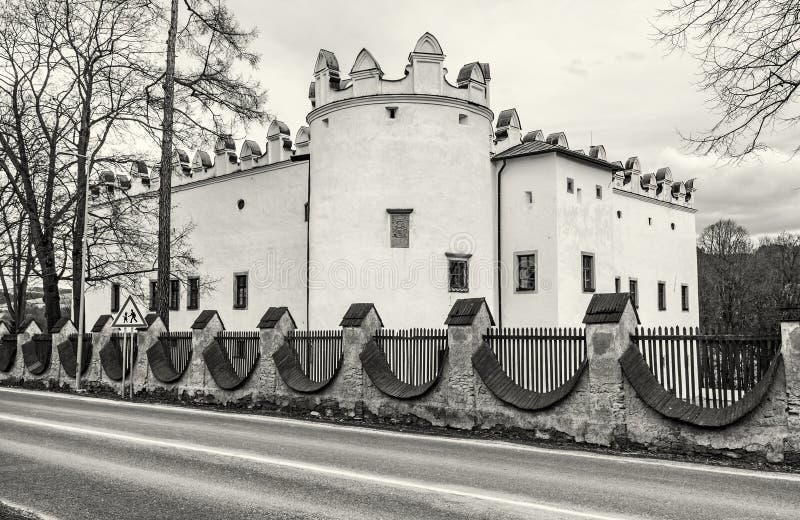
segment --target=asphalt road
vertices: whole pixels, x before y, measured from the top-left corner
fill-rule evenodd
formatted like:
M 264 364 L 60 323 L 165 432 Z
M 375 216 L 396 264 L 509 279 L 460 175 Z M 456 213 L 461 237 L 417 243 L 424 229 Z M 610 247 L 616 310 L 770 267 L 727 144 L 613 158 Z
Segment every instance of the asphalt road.
M 0 389 L 0 500 L 59 519 L 264 519 L 268 518 L 405 519 L 503 518 L 594 519 L 649 518 L 689 519 L 800 518 L 800 476 L 749 471 L 518 446 L 510 444 L 413 435 L 260 416 L 247 416 L 146 405 L 136 405 L 56 394 Z

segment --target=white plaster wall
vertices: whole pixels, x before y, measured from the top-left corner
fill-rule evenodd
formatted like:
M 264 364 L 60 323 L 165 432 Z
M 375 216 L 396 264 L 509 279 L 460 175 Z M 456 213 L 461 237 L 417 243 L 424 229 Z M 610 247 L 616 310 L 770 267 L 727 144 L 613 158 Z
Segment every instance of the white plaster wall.
M 652 201 L 642 200 L 616 193 L 613 197 L 613 223 L 615 250 L 614 272 L 610 277 L 621 276 L 622 291 L 628 291 L 628 278 L 638 278 L 639 314 L 643 326 L 697 326 L 699 322 L 697 283 L 698 285 L 695 233 L 695 214 L 675 205 L 662 205 Z M 658 311 L 657 286 L 658 281 L 666 282 L 666 298 L 667 310 Z M 688 312 L 681 310 L 681 284 L 688 284 L 690 301 Z M 622 219 L 615 216 L 618 210 L 622 212 Z M 676 230 L 670 229 L 673 222 Z M 652 225 L 647 221 L 652 218 Z
M 558 255 L 558 325 L 574 327 L 580 325 L 593 292 L 583 292 L 581 262 L 583 252 L 595 254 L 595 293 L 614 292 L 613 267 L 614 263 L 611 189 L 610 184 L 612 176 L 609 170 L 558 155 L 556 161 L 556 177 L 555 190 L 557 203 Z M 574 178 L 574 193 L 567 193 L 567 178 Z M 603 190 L 603 199 L 596 199 L 595 188 L 599 184 Z
M 351 302 L 374 302 L 387 327 L 441 327 L 454 300 L 465 297 L 487 297 L 488 302 L 495 302 L 493 284 L 495 248 L 493 208 L 494 180 L 489 159 L 491 124 L 485 112 L 460 101 L 428 98 L 417 103 L 405 96 L 352 100 L 309 116 L 311 128 L 311 258 L 312 266 L 310 310 L 312 328 L 336 327 Z M 446 253 L 461 249 L 470 251 L 470 293 L 448 293 Z M 409 249 L 390 248 L 388 208 L 412 208 Z M 397 119 L 388 119 L 386 106 L 398 106 Z M 458 124 L 461 113 L 468 115 L 468 125 Z
M 299 327 L 305 327 L 306 295 L 304 283 L 306 252 L 306 224 L 304 220 L 304 205 L 307 199 L 308 162 L 285 162 L 175 187 L 173 194 L 173 211 L 174 227 L 179 228 L 190 221 L 195 226 L 190 239 L 192 251 L 201 261 L 197 271 L 203 280 L 213 281 L 213 291 L 201 293 L 199 310 L 187 310 L 187 287 L 181 283 L 180 310 L 170 312 L 170 330 L 187 330 L 203 309 L 214 309 L 219 312 L 227 329 L 253 330 L 268 306 L 288 306 Z M 93 289 L 87 298 L 87 322 L 91 324 L 98 315 L 110 313 L 110 287 L 104 286 Z M 248 308 L 243 310 L 233 308 L 233 275 L 238 272 L 249 272 Z M 149 294 L 148 282 L 154 275 L 142 278 L 144 294 Z M 242 210 L 237 209 L 238 199 L 243 199 L 246 203 Z
M 558 237 L 556 225 L 556 157 L 553 153 L 535 156 L 522 157 L 507 161 L 506 166 L 501 174 L 502 206 L 502 225 L 501 256 L 503 277 L 501 282 L 503 298 L 502 307 L 502 325 L 513 327 L 538 326 L 553 326 L 558 324 L 558 296 L 557 249 Z M 516 252 L 535 251 L 537 255 L 537 288 L 535 292 L 518 292 L 516 281 Z M 532 191 L 533 204 L 528 203 L 525 191 Z M 498 171 L 502 163 L 496 165 Z

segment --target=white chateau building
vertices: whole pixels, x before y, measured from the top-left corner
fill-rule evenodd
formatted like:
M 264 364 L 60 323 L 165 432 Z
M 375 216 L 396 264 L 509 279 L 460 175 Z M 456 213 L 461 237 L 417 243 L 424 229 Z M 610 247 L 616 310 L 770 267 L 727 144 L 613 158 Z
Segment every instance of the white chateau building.
M 268 129 L 266 146 L 247 139 L 237 153 L 233 139 L 220 139 L 213 154 L 177 152 L 173 185 L 174 223 L 194 223 L 190 246 L 203 263 L 196 277 L 174 281 L 172 330 L 187 329 L 202 309 L 218 309 L 228 329 L 253 329 L 269 306 L 288 306 L 299 328 L 336 328 L 350 303 L 374 302 L 387 327 L 440 327 L 456 298 L 485 297 L 496 321 L 504 326 L 578 326 L 593 292 L 632 291 L 643 325 L 697 325 L 698 312 L 693 181 L 674 181 L 669 168 L 643 172 L 637 157 L 611 162 L 601 144 L 584 151 L 571 149 L 563 132 L 523 131 L 516 109 L 502 110 L 496 117 L 490 106 L 490 69 L 487 63 L 474 62 L 461 67 L 453 83 L 444 66 L 444 53 L 436 38 L 427 32 L 417 41 L 401 78 L 389 80 L 366 48 L 359 53 L 346 79 L 333 52 L 320 50 L 309 89 L 311 110 L 292 142 L 288 125 L 275 120 Z M 118 286 L 95 287 L 88 297 L 87 320 L 111 312 L 120 295 Z M 151 190 L 148 171 L 139 164 L 128 177 L 102 176 L 109 189 Z M 213 282 L 213 290 L 197 293 L 198 278 Z M 144 293 L 150 292 L 151 279 L 143 279 Z

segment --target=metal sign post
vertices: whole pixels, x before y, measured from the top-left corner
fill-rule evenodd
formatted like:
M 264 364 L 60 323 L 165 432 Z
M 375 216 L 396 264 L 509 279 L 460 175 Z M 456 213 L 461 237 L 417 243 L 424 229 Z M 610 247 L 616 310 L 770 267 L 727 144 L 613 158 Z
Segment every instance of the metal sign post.
M 133 334 L 136 334 L 136 329 L 147 326 L 145 319 L 132 297 L 128 296 L 113 322 L 111 326 L 122 330 L 122 344 L 121 348 L 122 366 L 122 376 L 121 393 L 123 398 L 125 398 L 126 380 L 126 372 L 130 371 L 128 377 L 129 395 L 132 400 L 134 391 L 133 384 L 133 365 L 134 361 L 133 356 L 134 349 L 133 340 Z

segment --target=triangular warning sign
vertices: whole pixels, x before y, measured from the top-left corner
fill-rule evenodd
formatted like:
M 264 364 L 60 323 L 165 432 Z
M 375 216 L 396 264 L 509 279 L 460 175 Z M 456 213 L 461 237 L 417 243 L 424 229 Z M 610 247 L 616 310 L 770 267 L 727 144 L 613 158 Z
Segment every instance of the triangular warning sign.
M 147 327 L 147 324 L 143 316 L 135 302 L 131 296 L 128 296 L 113 322 L 111 327 L 118 328 L 138 328 Z

